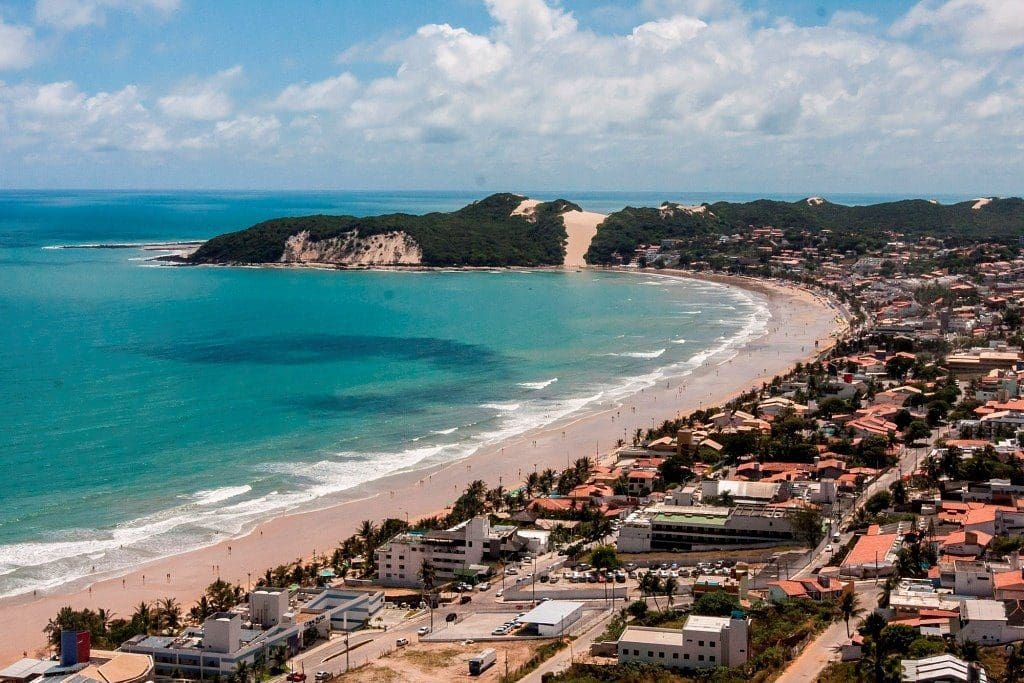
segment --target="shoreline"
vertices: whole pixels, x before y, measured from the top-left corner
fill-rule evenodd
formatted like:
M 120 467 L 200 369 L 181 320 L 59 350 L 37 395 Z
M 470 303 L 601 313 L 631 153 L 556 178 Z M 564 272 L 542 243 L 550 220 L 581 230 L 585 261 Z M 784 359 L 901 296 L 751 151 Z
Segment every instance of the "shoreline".
M 490 487 L 500 483 L 511 489 L 532 469 L 559 468 L 578 457 L 607 454 L 624 432 L 705 406 L 717 405 L 826 350 L 843 327 L 836 320 L 842 315 L 836 303 L 797 285 L 737 277 L 664 270 L 643 273 L 708 281 L 752 291 L 766 297 L 771 316 L 764 332 L 732 350 L 731 358 L 692 369 L 679 384 L 678 376 L 616 401 L 484 447 L 464 459 L 386 476 L 348 490 L 344 500 L 327 503 L 321 509 L 292 511 L 257 524 L 247 533 L 207 546 L 152 561 L 115 577 L 82 580 L 39 596 L 27 594 L 0 599 L 0 630 L 8 636 L 0 645 L 0 657 L 9 658 L 36 651 L 44 644 L 42 627 L 63 605 L 111 609 L 121 616 L 128 616 L 135 604 L 168 596 L 177 598 L 187 610 L 209 583 L 219 577 L 244 585 L 267 568 L 334 548 L 339 540 L 353 533 L 361 520 L 394 517 L 414 519 L 440 513 L 472 479 L 483 479 Z

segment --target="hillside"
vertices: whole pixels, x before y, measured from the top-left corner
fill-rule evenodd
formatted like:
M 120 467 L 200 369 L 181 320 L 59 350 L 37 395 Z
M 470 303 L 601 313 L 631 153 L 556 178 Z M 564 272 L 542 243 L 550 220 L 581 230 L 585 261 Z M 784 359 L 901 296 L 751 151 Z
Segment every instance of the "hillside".
M 565 257 L 566 230 L 562 214 L 568 211 L 581 211 L 580 207 L 565 200 L 535 203 L 528 212 L 516 212 L 527 198 L 514 194 L 503 193 L 493 195 L 450 213 L 432 213 L 424 215 L 396 214 L 366 217 L 319 215 L 268 220 L 241 231 L 221 235 L 206 242 L 189 257 L 190 264 L 213 264 L 317 263 L 345 266 L 390 265 L 465 266 L 528 266 L 561 265 Z
M 729 234 L 753 226 L 772 226 L 785 230 L 832 231 L 831 243 L 837 247 L 861 252 L 889 241 L 888 232 L 898 232 L 910 237 L 933 236 L 954 245 L 984 240 L 1014 245 L 1024 233 L 1024 200 L 1019 198 L 979 200 L 946 205 L 924 200 L 908 200 L 864 206 L 851 206 L 835 204 L 819 198 L 810 198 L 795 202 L 760 200 L 744 203 L 719 202 L 698 207 L 683 207 L 669 202 L 658 208 L 626 208 L 610 215 L 599 227 L 586 256 L 587 262 L 593 264 L 612 263 L 614 253 L 629 254 L 640 244 L 656 243 L 663 239 L 691 239 Z

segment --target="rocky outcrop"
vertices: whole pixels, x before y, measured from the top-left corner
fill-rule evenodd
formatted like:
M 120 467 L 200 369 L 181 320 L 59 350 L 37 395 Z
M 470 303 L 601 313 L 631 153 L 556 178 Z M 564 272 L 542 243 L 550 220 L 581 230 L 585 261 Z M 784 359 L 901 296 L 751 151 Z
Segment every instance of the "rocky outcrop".
M 337 237 L 320 240 L 311 240 L 309 231 L 302 231 L 287 238 L 280 262 L 298 264 L 328 264 L 346 266 L 409 266 L 422 264 L 422 249 L 408 234 L 398 231 L 361 237 L 356 230 Z

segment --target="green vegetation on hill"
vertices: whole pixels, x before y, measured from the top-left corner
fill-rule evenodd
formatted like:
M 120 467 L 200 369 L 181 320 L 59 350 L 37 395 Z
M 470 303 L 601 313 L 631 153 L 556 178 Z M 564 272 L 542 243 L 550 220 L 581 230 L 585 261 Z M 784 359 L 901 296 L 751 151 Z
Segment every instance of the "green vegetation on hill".
M 759 200 L 745 203 L 720 202 L 706 205 L 706 212 L 692 212 L 671 204 L 664 205 L 661 209 L 628 207 L 611 215 L 601 224 L 586 256 L 588 262 L 596 264 L 612 263 L 614 253 L 629 255 L 640 244 L 656 243 L 664 239 L 690 239 L 731 234 L 751 226 L 760 227 L 771 226 L 785 231 L 806 230 L 815 233 L 827 229 L 832 231 L 831 244 L 841 250 L 852 250 L 860 253 L 889 241 L 886 232 L 895 231 L 912 238 L 930 236 L 945 240 L 951 246 L 984 240 L 1013 245 L 1024 232 L 1024 200 L 1018 198 L 996 199 L 975 210 L 973 201 L 945 205 L 923 200 L 908 200 L 864 206 L 847 206 L 828 202 Z
M 215 237 L 204 244 L 188 259 L 193 263 L 272 263 L 280 260 L 289 237 L 307 230 L 313 242 L 336 238 L 357 231 L 361 238 L 400 230 L 410 236 L 421 248 L 424 266 L 525 266 L 560 265 L 563 261 L 567 236 L 561 214 L 569 210 L 580 210 L 580 206 L 564 200 L 541 203 L 530 218 L 511 215 L 525 197 L 503 193 L 493 195 L 450 213 L 432 213 L 424 215 L 394 214 L 366 217 L 319 215 L 268 220 L 244 230 Z

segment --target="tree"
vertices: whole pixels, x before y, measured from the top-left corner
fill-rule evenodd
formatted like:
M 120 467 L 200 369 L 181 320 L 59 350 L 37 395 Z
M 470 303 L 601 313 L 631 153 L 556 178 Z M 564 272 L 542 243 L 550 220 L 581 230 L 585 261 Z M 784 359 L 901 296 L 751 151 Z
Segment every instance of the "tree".
M 173 630 L 177 630 L 181 625 L 182 609 L 175 598 L 171 597 L 166 597 L 158 603 L 158 609 L 163 627 Z
M 242 660 L 237 663 L 236 670 L 234 674 L 234 679 L 239 683 L 248 683 L 250 678 L 250 666 L 246 661 Z
M 424 559 L 418 572 L 422 587 L 427 597 L 427 602 L 430 614 L 430 625 L 432 631 L 433 629 L 433 592 L 436 582 L 437 574 L 436 569 L 429 560 Z
M 282 672 L 287 668 L 287 664 L 289 657 L 289 653 L 287 647 L 283 645 L 281 645 L 274 648 L 272 652 L 272 657 L 274 665 L 278 672 Z
M 846 625 L 847 637 L 851 636 L 849 624 L 851 618 L 862 614 L 864 610 L 858 603 L 858 597 L 856 593 L 852 591 L 844 592 L 839 601 L 839 609 L 844 619 Z
M 674 602 L 674 595 L 676 594 L 678 587 L 678 582 L 676 578 L 670 576 L 663 581 L 662 589 L 667 601 L 668 606 L 671 608 Z
M 865 508 L 869 514 L 876 514 L 890 507 L 892 503 L 892 494 L 888 491 L 883 490 L 872 495 L 865 504 Z
M 620 564 L 614 547 L 609 545 L 601 545 L 594 548 L 590 556 L 590 563 L 593 567 L 602 569 L 613 568 L 617 568 Z
M 658 608 L 657 595 L 660 590 L 661 585 L 661 581 L 659 577 L 650 570 L 641 575 L 639 583 L 639 587 L 642 595 L 654 597 L 656 608 Z
M 636 600 L 627 607 L 627 612 L 637 620 L 642 621 L 646 616 L 648 612 L 648 606 L 645 600 Z
M 892 502 L 898 505 L 906 504 L 908 500 L 908 495 L 906 486 L 902 480 L 898 480 L 891 486 Z
M 540 475 L 535 471 L 528 474 L 525 484 L 526 493 L 528 497 L 532 497 L 533 493 L 539 489 L 541 480 Z
M 799 508 L 792 514 L 791 522 L 796 538 L 810 547 L 816 547 L 824 537 L 823 524 L 823 516 L 820 510 L 816 508 Z
M 931 436 L 931 431 L 926 422 L 919 420 L 913 420 L 904 432 L 904 439 L 909 444 Z
M 913 418 L 910 412 L 905 409 L 900 409 L 894 416 L 893 421 L 894 423 L 900 431 L 904 431 L 913 422 Z
M 717 590 L 702 594 L 694 603 L 692 613 L 696 615 L 709 616 L 728 616 L 734 611 L 739 609 L 739 602 L 738 597 L 721 590 Z
M 360 525 L 356 535 L 360 538 L 362 553 L 364 560 L 364 573 L 372 573 L 374 564 L 374 554 L 377 547 L 378 537 L 376 526 L 371 520 L 364 520 Z

